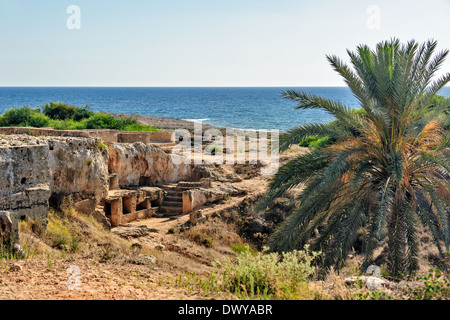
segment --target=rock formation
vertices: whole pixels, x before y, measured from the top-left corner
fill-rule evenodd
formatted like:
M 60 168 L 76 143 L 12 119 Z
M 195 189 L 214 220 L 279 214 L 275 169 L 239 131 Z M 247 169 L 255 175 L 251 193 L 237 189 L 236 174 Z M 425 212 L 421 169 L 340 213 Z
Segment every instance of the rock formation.
M 129 143 L 115 142 L 115 139 L 123 140 L 122 134 L 108 131 L 64 132 L 59 136 L 56 130 L 47 130 L 33 131 L 15 128 L 2 128 L 5 135 L 0 135 L 0 241 L 5 242 L 9 239 L 18 239 L 18 220 L 27 218 L 47 220 L 49 204 L 58 204 L 60 200 L 70 195 L 78 211 L 91 214 L 108 229 L 133 220 L 152 216 L 159 207 L 164 215 L 188 213 L 203 204 L 224 199 L 229 195 L 243 192 L 225 181 L 234 181 L 240 177 L 222 177 L 215 172 L 213 166 L 187 164 L 174 158 L 181 156 L 169 154 L 166 149 L 172 145 L 168 141 L 148 143 L 150 135 L 145 139 L 147 143 L 132 141 L 142 138 L 140 134 L 126 133 Z M 167 139 L 167 133 L 151 136 L 160 139 Z M 99 137 L 100 134 L 112 141 L 107 143 Z

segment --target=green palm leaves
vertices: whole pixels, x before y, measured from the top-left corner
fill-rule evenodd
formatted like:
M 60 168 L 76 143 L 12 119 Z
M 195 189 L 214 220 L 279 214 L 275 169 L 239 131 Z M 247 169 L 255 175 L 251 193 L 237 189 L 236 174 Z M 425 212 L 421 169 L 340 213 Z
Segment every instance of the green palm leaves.
M 389 271 L 395 275 L 418 269 L 418 223 L 422 222 L 432 234 L 436 244 L 442 253 L 449 245 L 449 203 L 450 195 L 449 182 L 445 178 L 449 169 L 449 159 L 442 156 L 439 150 L 444 139 L 444 134 L 440 120 L 441 113 L 438 105 L 432 106 L 432 99 L 441 88 L 450 81 L 450 75 L 446 74 L 434 80 L 436 73 L 447 55 L 448 50 L 435 54 L 436 42 L 432 40 L 420 45 L 414 41 L 403 44 L 395 39 L 378 44 L 373 51 L 366 46 L 358 46 L 355 52 L 348 51 L 351 68 L 335 56 L 326 56 L 331 65 L 343 78 L 364 111 L 356 113 L 349 107 L 328 99 L 293 90 L 283 91 L 282 97 L 298 102 L 298 109 L 315 108 L 325 110 L 334 116 L 336 120 L 326 124 L 310 123 L 290 130 L 280 140 L 280 152 L 310 135 L 329 135 L 333 142 L 330 146 L 301 155 L 280 168 L 270 184 L 268 195 L 260 206 L 261 209 L 284 192 L 304 182 L 305 187 L 299 197 L 300 205 L 277 229 L 269 244 L 272 251 L 289 251 L 311 240 L 315 230 L 319 230 L 319 236 L 313 237 L 313 250 L 321 249 L 324 253 L 325 266 L 339 266 L 350 251 L 358 234 L 363 232 L 365 244 L 366 265 L 370 264 L 375 249 L 385 240 L 387 244 Z

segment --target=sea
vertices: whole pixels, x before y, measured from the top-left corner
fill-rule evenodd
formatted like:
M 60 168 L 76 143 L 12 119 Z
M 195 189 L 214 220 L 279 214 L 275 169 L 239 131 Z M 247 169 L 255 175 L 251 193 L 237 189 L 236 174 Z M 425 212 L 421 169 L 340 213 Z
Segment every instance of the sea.
M 295 89 L 335 100 L 352 107 L 359 108 L 358 101 L 347 87 L 0 87 L 0 115 L 9 108 L 27 105 L 34 108 L 42 106 L 50 101 L 61 102 L 76 106 L 89 106 L 92 111 L 103 111 L 113 113 L 128 113 L 200 121 L 215 126 L 233 128 L 258 130 L 263 129 L 277 129 L 282 132 L 302 124 L 310 122 L 328 122 L 333 120 L 333 116 L 322 110 L 303 110 L 295 109 L 297 103 L 281 98 L 282 91 L 288 89 Z M 438 93 L 450 97 L 450 87 L 445 87 Z

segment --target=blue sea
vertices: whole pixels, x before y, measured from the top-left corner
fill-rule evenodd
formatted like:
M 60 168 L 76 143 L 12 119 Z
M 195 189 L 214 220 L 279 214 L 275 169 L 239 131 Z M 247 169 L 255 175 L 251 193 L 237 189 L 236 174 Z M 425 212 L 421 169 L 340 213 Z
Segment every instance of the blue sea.
M 301 87 L 297 88 L 267 87 L 98 87 L 0 87 L 0 114 L 11 107 L 27 105 L 31 107 L 38 107 L 50 101 L 67 103 L 71 105 L 80 106 L 88 105 L 93 111 L 100 111 L 138 114 L 183 119 L 202 120 L 206 123 L 216 126 L 246 129 L 277 129 L 284 131 L 304 123 L 313 122 L 327 122 L 333 119 L 330 115 L 321 110 L 295 110 L 296 103 L 281 98 L 280 93 L 286 89 L 296 89 L 336 100 L 348 106 L 358 107 L 358 103 L 347 87 Z M 439 93 L 446 96 L 450 96 L 450 87 L 446 87 Z

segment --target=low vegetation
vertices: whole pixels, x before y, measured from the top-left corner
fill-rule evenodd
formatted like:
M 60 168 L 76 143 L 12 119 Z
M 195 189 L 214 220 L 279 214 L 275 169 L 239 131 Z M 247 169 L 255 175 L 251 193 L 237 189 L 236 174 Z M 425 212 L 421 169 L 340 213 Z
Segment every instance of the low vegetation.
M 51 102 L 40 108 L 30 108 L 29 106 L 15 107 L 11 108 L 3 113 L 0 117 L 0 126 L 4 127 L 11 126 L 25 126 L 41 128 L 44 127 L 50 127 L 59 130 L 105 129 L 112 129 L 126 131 L 158 131 L 155 127 L 142 124 L 131 118 L 124 118 L 118 119 L 109 114 L 102 112 L 95 112 L 90 110 L 88 106 L 77 107 L 58 102 L 59 103 Z

